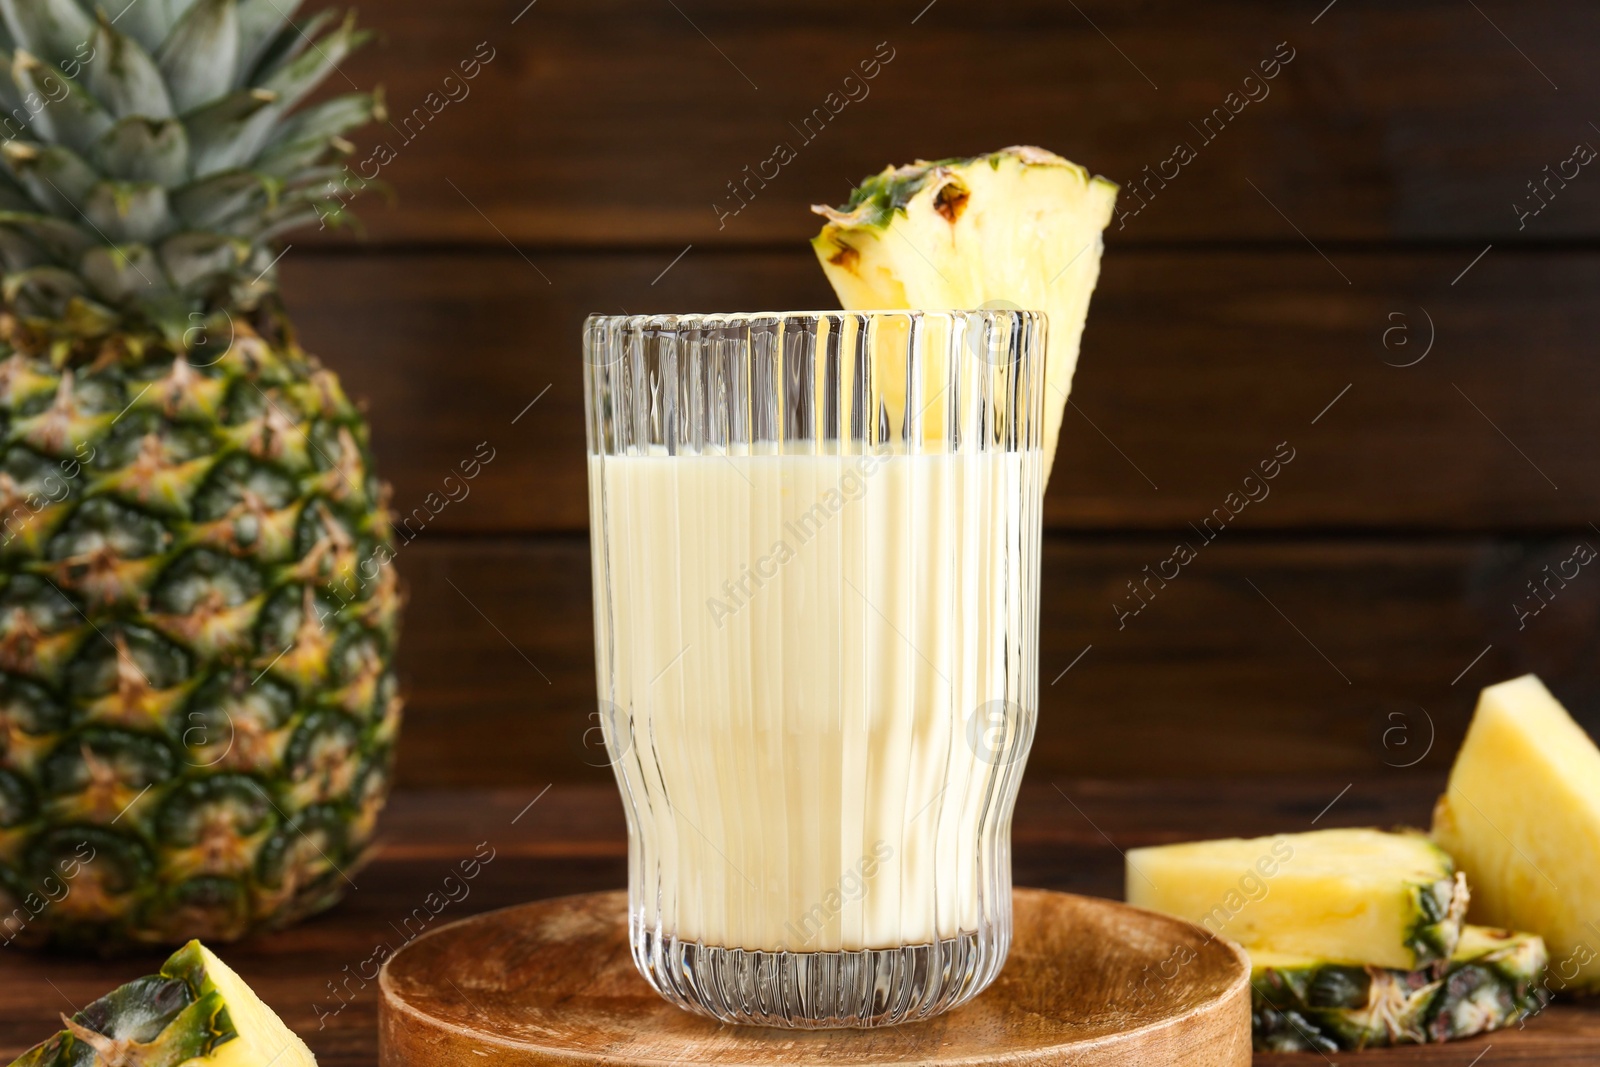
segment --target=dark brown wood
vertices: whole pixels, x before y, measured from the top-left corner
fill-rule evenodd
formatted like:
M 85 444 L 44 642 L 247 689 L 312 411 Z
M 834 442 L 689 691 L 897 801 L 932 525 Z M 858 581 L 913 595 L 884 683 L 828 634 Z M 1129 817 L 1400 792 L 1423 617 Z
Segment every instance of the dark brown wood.
M 371 403 L 377 449 L 400 511 L 428 527 L 403 556 L 416 585 L 405 662 L 414 697 L 401 778 L 427 784 L 604 778 L 583 743 L 592 693 L 582 532 L 587 524 L 576 331 L 585 312 L 828 306 L 833 299 L 802 241 L 817 225 L 808 210 L 890 161 L 1036 141 L 1125 184 L 1046 512 L 1051 530 L 1147 540 L 1060 542 L 1046 572 L 1044 717 L 1034 767 L 1122 774 L 1364 768 L 1413 758 L 1382 739 L 1438 737 L 1431 762 L 1460 731 L 1477 683 L 1536 667 L 1597 726 L 1593 595 L 1578 581 L 1524 631 L 1513 614 L 1529 580 L 1600 519 L 1600 466 L 1592 461 L 1600 178 L 1554 176 L 1579 142 L 1600 144 L 1587 109 L 1600 84 L 1588 47 L 1600 29 L 1600 8 L 1567 0 L 1305 4 L 1011 0 L 890 3 L 603 0 L 584 4 L 395 0 L 364 12 L 382 40 L 341 69 L 331 92 L 386 83 L 391 123 L 360 134 L 357 166 L 383 141 L 397 153 L 378 175 L 400 191 L 396 205 L 367 204 L 372 243 L 301 233 L 282 263 L 288 294 L 308 341 Z M 1259 503 L 1124 632 L 1109 607 L 1193 523 L 1204 521 L 1281 440 L 1298 456 Z M 894 53 L 875 78 L 733 216 L 712 206 L 835 90 L 882 42 Z M 1283 41 L 1295 56 L 1215 139 L 1196 129 Z M 463 463 L 481 471 L 467 497 L 437 509 Z M 1175 177 L 1154 178 L 1181 140 L 1197 150 Z M 1292 539 L 1257 556 L 1253 534 Z M 549 544 L 479 540 L 552 534 Z M 445 579 L 485 602 L 480 616 Z
M 424 929 L 468 915 L 555 896 L 623 886 L 626 860 L 621 806 L 611 786 L 558 785 L 542 795 L 540 782 L 533 788 L 499 791 L 402 792 L 384 816 L 385 843 L 372 865 L 356 877 L 358 887 L 337 910 L 282 933 L 222 949 L 223 955 L 311 1046 L 323 1067 L 375 1067 L 377 1060 L 377 985 L 360 977 L 379 946 L 394 950 Z M 1023 787 L 1013 834 L 1016 880 L 1059 890 L 1113 897 L 1122 896 L 1122 850 L 1139 845 L 1221 835 L 1253 835 L 1318 826 L 1424 824 L 1445 775 L 1387 771 L 1378 777 L 1319 776 L 1143 783 L 1065 779 Z M 155 969 L 162 955 L 110 962 L 23 955 L 0 949 L 0 1063 L 60 1027 L 57 1013 L 81 1006 L 120 982 Z M 1449 1045 L 1364 1053 L 1338 1062 L 1463 1067 L 1492 1044 L 1486 1061 L 1537 1067 L 1578 1067 L 1600 1057 L 1600 1001 L 1562 1002 L 1518 1030 Z M 496 851 L 464 897 L 425 922 L 416 915 L 428 895 L 482 843 Z M 1257 1057 L 1257 1064 L 1323 1065 L 1320 1056 Z
M 1445 769 L 1483 685 L 1531 670 L 1539 672 L 1590 729 L 1600 734 L 1599 575 L 1580 575 L 1520 631 L 1513 606 L 1528 601 L 1527 582 L 1572 553 L 1568 541 L 1261 539 L 1226 531 L 1164 588 L 1151 581 L 1147 607 L 1119 622 L 1139 602 L 1127 588 L 1173 553 L 1172 537 L 1048 538 L 1044 549 L 1041 633 L 1041 712 L 1028 774 L 1148 777 L 1280 773 L 1288 769 L 1353 774 L 1410 764 Z M 541 540 L 438 541 L 420 538 L 397 557 L 412 598 L 400 661 L 411 699 L 400 751 L 400 780 L 420 786 L 609 781 L 596 718 L 588 547 L 585 538 Z
M 626 891 L 575 896 L 493 912 L 428 932 L 386 962 L 380 981 L 379 1067 L 475 1067 L 486 1052 L 511 1067 L 593 1064 L 885 1065 L 938 1064 L 1098 1067 L 1245 1067 L 1250 1061 L 1249 961 L 1238 948 L 1189 923 L 1100 899 L 1021 888 L 1014 893 L 1014 943 L 997 981 L 972 1002 L 930 1021 L 868 1031 L 798 1032 L 726 1026 L 691 1015 L 661 1000 L 638 973 L 630 956 Z M 1177 958 L 1185 961 L 1169 979 L 1151 985 L 1147 974 Z
M 641 245 L 666 247 L 798 240 L 817 229 L 808 204 L 843 199 L 853 181 L 892 162 L 977 152 L 1019 142 L 1047 145 L 1130 187 L 1160 170 L 1181 141 L 1196 151 L 1127 226 L 1129 240 L 1299 240 L 1295 226 L 1314 239 L 1456 238 L 1480 240 L 1593 236 L 1600 230 L 1600 184 L 1584 171 L 1522 230 L 1513 207 L 1583 140 L 1598 144 L 1587 106 L 1600 84 L 1587 48 L 1600 34 L 1600 12 L 1572 0 L 1466 5 L 1428 0 L 1389 4 L 1291 5 L 1244 0 L 1207 4 L 959 0 L 856 3 L 614 0 L 577 4 L 499 0 L 393 0 L 361 11 L 383 41 L 347 64 L 332 90 L 386 84 L 392 123 L 359 134 L 358 166 L 384 141 L 396 155 L 376 172 L 401 192 L 398 207 L 364 209 L 378 241 Z M 750 206 L 721 226 L 712 205 L 769 159 L 782 141 L 796 154 L 763 188 L 752 179 Z M 1245 83 L 1283 42 L 1295 57 L 1273 81 Z M 869 83 L 844 83 L 883 43 L 894 57 Z M 1215 108 L 1243 108 L 1208 141 L 1198 130 Z M 471 82 L 460 82 L 459 64 L 479 53 L 495 56 Z M 797 129 L 835 93 L 836 118 Z
M 1112 245 L 1095 300 L 1047 503 L 1047 524 L 1054 529 L 1179 529 L 1207 518 L 1285 440 L 1297 457 L 1238 521 L 1239 528 L 1585 529 L 1600 511 L 1600 466 L 1588 460 L 1600 364 L 1589 355 L 1600 329 L 1600 254 L 1538 255 L 1495 248 L 1453 287 L 1470 254 L 1337 254 L 1350 286 L 1316 253 L 1141 252 Z M 533 254 L 544 276 L 512 252 L 355 258 L 287 255 L 284 270 L 291 306 L 309 345 L 342 373 L 352 393 L 370 399 L 378 455 L 403 515 L 444 499 L 445 480 L 486 443 L 494 455 L 460 501 L 418 517 L 431 534 L 585 529 L 587 522 L 579 337 L 587 312 L 697 311 L 837 306 L 810 254 L 705 254 L 697 247 L 668 271 L 671 255 Z

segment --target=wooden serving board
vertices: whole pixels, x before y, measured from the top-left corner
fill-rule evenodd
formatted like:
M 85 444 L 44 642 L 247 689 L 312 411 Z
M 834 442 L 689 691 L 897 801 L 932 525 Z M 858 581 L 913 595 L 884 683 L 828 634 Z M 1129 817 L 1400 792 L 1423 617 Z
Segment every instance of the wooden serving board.
M 429 932 L 390 958 L 380 979 L 380 1067 L 517 1067 L 692 1064 L 741 1065 L 859 1064 L 1070 1065 L 1077 1067 L 1245 1067 L 1251 1060 L 1248 965 L 1241 952 L 1194 925 L 1101 899 L 1024 888 L 1015 892 L 1015 939 L 1005 970 L 987 991 L 960 1009 L 921 1023 L 874 1030 L 793 1031 L 721 1025 L 680 1011 L 659 998 L 634 969 L 627 940 L 625 892 L 558 898 L 487 913 Z

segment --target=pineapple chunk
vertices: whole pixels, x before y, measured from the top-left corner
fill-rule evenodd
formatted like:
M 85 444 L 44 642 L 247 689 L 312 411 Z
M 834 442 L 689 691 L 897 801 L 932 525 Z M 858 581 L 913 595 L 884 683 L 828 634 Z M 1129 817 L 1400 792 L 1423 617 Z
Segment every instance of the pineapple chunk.
M 82 1067 L 85 1063 L 128 1067 L 316 1067 L 311 1051 L 231 969 L 197 941 L 191 941 L 166 961 L 159 974 L 137 979 L 103 996 L 71 1017 L 62 1016 L 65 1029 L 22 1055 L 10 1067 Z
M 1451 1041 L 1500 1029 L 1540 1012 L 1550 997 L 1544 981 L 1548 956 L 1539 936 L 1470 925 L 1463 927 L 1457 948 L 1446 965 L 1409 971 L 1341 964 L 1269 951 L 1251 952 L 1254 1047 L 1259 1051 L 1336 1051 L 1402 1044 Z
M 1449 957 L 1455 948 L 1468 900 L 1464 880 L 1455 873 L 1450 857 L 1420 833 L 1354 829 L 1334 829 L 1248 840 L 1231 839 L 1135 849 L 1127 853 L 1126 895 L 1129 903 L 1185 918 L 1250 949 L 1269 949 L 1327 961 L 1412 970 Z
M 1098 277 L 1104 229 L 1112 217 L 1117 185 L 1044 149 L 1021 145 L 981 156 L 887 168 L 854 190 L 845 208 L 813 207 L 828 220 L 812 243 L 821 265 L 845 310 L 1010 308 L 1043 311 L 1047 319 L 1045 426 L 1043 452 L 1046 480 L 1054 456 L 1090 299 Z M 882 393 L 895 416 L 904 416 L 904 386 L 886 382 Z
M 1600 816 L 1600 751 L 1536 676 L 1528 675 L 1483 689 L 1470 727 L 1434 813 L 1433 836 L 1465 870 L 1474 890 L 1472 914 L 1476 921 L 1529 930 L 1544 936 L 1552 957 L 1552 987 L 1600 990 Z

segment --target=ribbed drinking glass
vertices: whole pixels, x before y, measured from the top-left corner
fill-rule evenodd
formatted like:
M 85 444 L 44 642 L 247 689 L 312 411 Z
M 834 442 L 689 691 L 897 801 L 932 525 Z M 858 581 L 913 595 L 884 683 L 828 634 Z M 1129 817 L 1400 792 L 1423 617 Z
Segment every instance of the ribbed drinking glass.
M 1011 937 L 1010 821 L 1038 704 L 1037 651 L 1045 322 L 1037 312 L 990 310 L 591 317 L 584 328 L 585 378 L 599 707 L 607 748 L 628 816 L 631 946 L 639 971 L 671 1003 L 727 1022 L 794 1027 L 880 1026 L 929 1017 L 972 998 L 997 976 Z

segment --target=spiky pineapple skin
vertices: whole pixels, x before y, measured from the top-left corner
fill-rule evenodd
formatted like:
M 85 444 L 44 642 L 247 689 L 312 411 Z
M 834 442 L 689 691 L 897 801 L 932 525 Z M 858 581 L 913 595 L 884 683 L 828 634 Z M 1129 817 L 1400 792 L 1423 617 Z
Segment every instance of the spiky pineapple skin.
M 166 1063 L 207 1057 L 219 1044 L 236 1036 L 223 1005 L 213 989 L 208 989 L 197 946 L 185 946 L 162 966 L 161 972 L 125 983 L 63 1020 L 70 1026 L 23 1053 L 10 1067 L 73 1067 L 81 1062 L 98 1062 L 89 1041 L 95 1035 L 115 1041 L 133 1042 L 159 1052 Z
M 383 114 L 381 90 L 315 98 L 316 87 L 369 37 L 348 14 L 300 12 L 301 0 L 191 0 L 123 5 L 114 16 L 92 0 L 0 1 L 0 941 L 117 948 L 200 936 L 226 941 L 331 905 L 360 861 L 386 790 L 399 707 L 391 667 L 398 602 L 382 488 L 372 476 L 365 423 L 332 376 L 296 347 L 277 296 L 278 237 L 300 225 L 343 221 L 346 198 L 362 188 L 339 163 L 355 150 L 344 134 Z
M 1309 961 L 1252 967 L 1252 1035 L 1256 1051 L 1353 1051 L 1371 1047 L 1451 1041 L 1501 1029 L 1539 1013 L 1551 998 L 1545 979 L 1549 954 L 1538 935 L 1466 926 L 1454 955 L 1447 961 L 1412 971 Z
M 0 319 L 11 348 L 0 362 L 0 940 L 111 951 L 196 937 L 223 942 L 291 922 L 337 901 L 360 863 L 387 791 L 401 704 L 392 668 L 399 603 L 385 490 L 372 473 L 366 424 L 333 375 L 305 356 L 270 315 L 265 336 L 241 322 L 223 353 L 204 366 L 134 335 L 113 334 L 92 353 L 62 359 L 7 316 Z
M 165 962 L 159 972 L 124 984 L 63 1019 L 65 1028 L 22 1054 L 9 1067 L 75 1067 L 116 1063 L 128 1067 L 185 1064 L 202 1067 L 315 1067 L 315 1061 L 303 1042 L 274 1017 L 264 1025 L 260 1016 L 269 1010 L 218 958 L 197 941 L 189 941 Z M 229 972 L 232 998 L 219 979 L 218 970 Z

